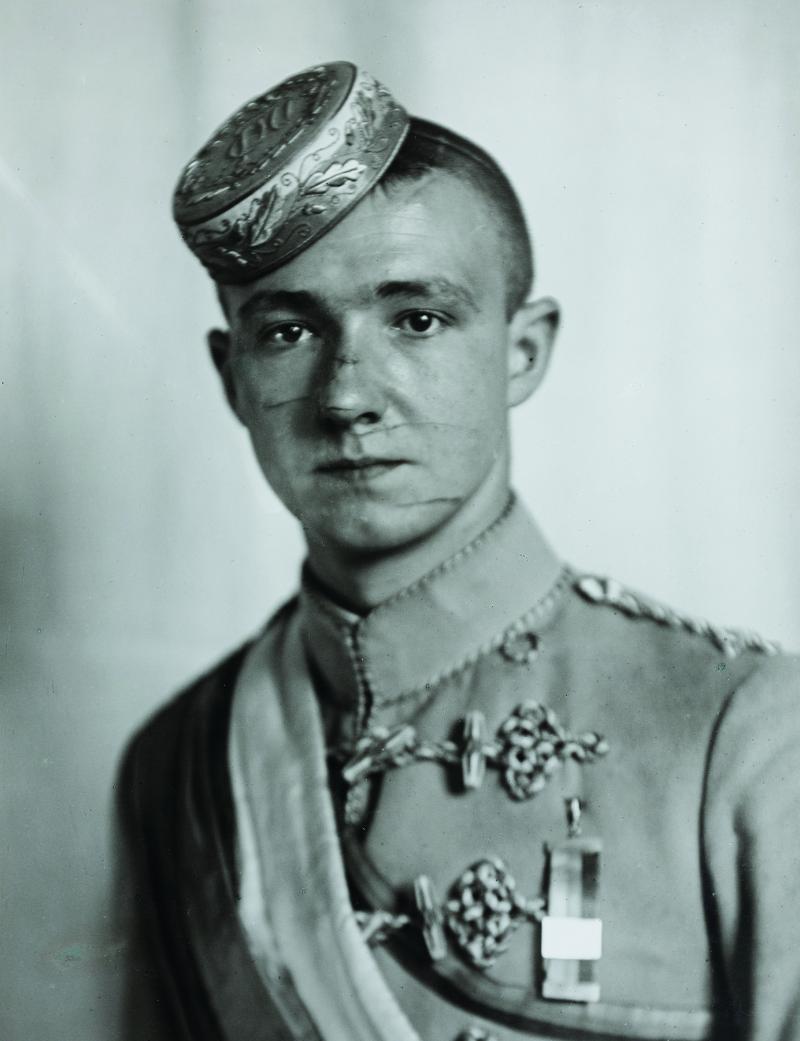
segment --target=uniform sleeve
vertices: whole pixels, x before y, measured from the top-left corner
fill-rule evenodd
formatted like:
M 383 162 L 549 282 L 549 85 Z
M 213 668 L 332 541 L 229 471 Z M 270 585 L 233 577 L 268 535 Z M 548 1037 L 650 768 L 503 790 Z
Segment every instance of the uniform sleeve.
M 800 1041 L 800 660 L 787 657 L 766 658 L 728 701 L 718 722 L 708 764 L 703 820 L 703 846 L 713 952 L 731 1016 L 731 1036 L 738 1041 Z
M 140 911 L 142 896 L 121 826 L 116 822 L 114 838 L 115 873 L 115 904 L 117 923 L 123 942 L 123 996 L 118 1036 L 125 1041 L 175 1041 L 175 1028 L 164 1002 L 154 958 L 144 930 Z

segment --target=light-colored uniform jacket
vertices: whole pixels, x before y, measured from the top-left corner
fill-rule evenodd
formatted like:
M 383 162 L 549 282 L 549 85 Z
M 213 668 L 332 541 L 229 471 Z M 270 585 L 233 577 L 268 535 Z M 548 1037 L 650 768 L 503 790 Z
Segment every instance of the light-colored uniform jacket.
M 706 625 L 598 577 L 567 569 L 554 557 L 525 511 L 514 502 L 494 526 L 457 556 L 362 618 L 330 603 L 309 581 L 262 637 L 182 695 L 138 736 L 128 757 L 122 783 L 163 983 L 191 1038 L 336 1038 L 343 1029 L 336 1005 L 375 1002 L 386 1037 L 454 1041 L 458 1038 L 620 1038 L 800 1040 L 800 950 L 794 921 L 800 905 L 800 689 L 797 664 L 757 637 Z M 551 851 L 566 840 L 570 808 L 572 831 L 602 843 L 600 875 L 584 898 L 592 919 L 602 920 L 602 954 L 577 973 L 596 982 L 599 1001 L 552 1000 L 542 995 L 551 965 L 542 958 L 542 922 L 554 897 Z M 481 876 L 513 897 L 511 910 L 492 917 Z M 258 793 L 293 791 L 262 812 Z M 271 697 L 285 702 L 271 722 L 259 715 Z M 305 758 L 318 764 L 303 782 L 292 763 Z M 282 878 L 292 864 L 307 865 L 307 877 Z M 316 947 L 297 937 L 320 929 Z M 283 745 L 269 744 L 286 723 Z M 320 896 L 333 877 L 329 906 Z M 285 680 L 287 652 L 295 679 Z

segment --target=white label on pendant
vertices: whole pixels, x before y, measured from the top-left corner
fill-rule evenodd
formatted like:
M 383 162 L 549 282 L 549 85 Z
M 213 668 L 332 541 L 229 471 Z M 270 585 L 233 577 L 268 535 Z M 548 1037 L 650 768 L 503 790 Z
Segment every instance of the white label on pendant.
M 597 918 L 563 917 L 545 916 L 541 923 L 541 956 L 547 959 L 576 960 L 583 961 L 600 959 L 602 952 L 602 920 Z

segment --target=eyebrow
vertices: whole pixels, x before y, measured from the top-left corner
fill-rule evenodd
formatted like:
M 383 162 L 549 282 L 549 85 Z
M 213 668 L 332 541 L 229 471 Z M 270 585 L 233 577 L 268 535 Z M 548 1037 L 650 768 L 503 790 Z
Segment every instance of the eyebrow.
M 375 287 L 374 294 L 380 299 L 384 299 L 396 297 L 420 297 L 424 299 L 431 299 L 443 296 L 453 298 L 461 302 L 473 310 L 477 310 L 477 304 L 471 292 L 464 286 L 444 278 L 435 277 L 430 279 L 418 280 L 396 280 L 382 282 Z
M 264 289 L 255 293 L 240 305 L 237 311 L 238 318 L 245 320 L 251 318 L 258 310 L 278 309 L 282 308 L 320 311 L 320 302 L 313 293 L 302 290 L 293 291 L 287 290 L 276 290 L 272 291 Z
M 390 299 L 400 297 L 414 297 L 430 300 L 442 297 L 448 297 L 459 301 L 474 311 L 478 309 L 476 301 L 467 287 L 443 277 L 434 277 L 429 279 L 409 280 L 388 280 L 367 288 L 358 295 L 362 298 Z M 256 292 L 239 306 L 237 313 L 241 320 L 251 319 L 259 310 L 278 309 L 282 308 L 303 310 L 307 312 L 320 312 L 326 310 L 324 302 L 315 293 L 304 290 L 271 290 L 263 289 Z

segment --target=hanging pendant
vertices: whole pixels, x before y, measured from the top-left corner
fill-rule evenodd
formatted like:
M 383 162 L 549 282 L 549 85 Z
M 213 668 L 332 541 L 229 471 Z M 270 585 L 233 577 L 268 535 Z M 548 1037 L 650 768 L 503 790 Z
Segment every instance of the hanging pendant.
M 548 999 L 590 1003 L 600 1000 L 600 987 L 597 977 L 597 965 L 602 953 L 602 920 L 596 916 L 602 846 L 600 838 L 581 836 L 580 831 L 580 814 L 582 805 L 577 798 L 566 799 L 568 838 L 548 847 L 548 877 L 547 914 L 541 922 L 541 953 L 544 971 L 541 996 Z

